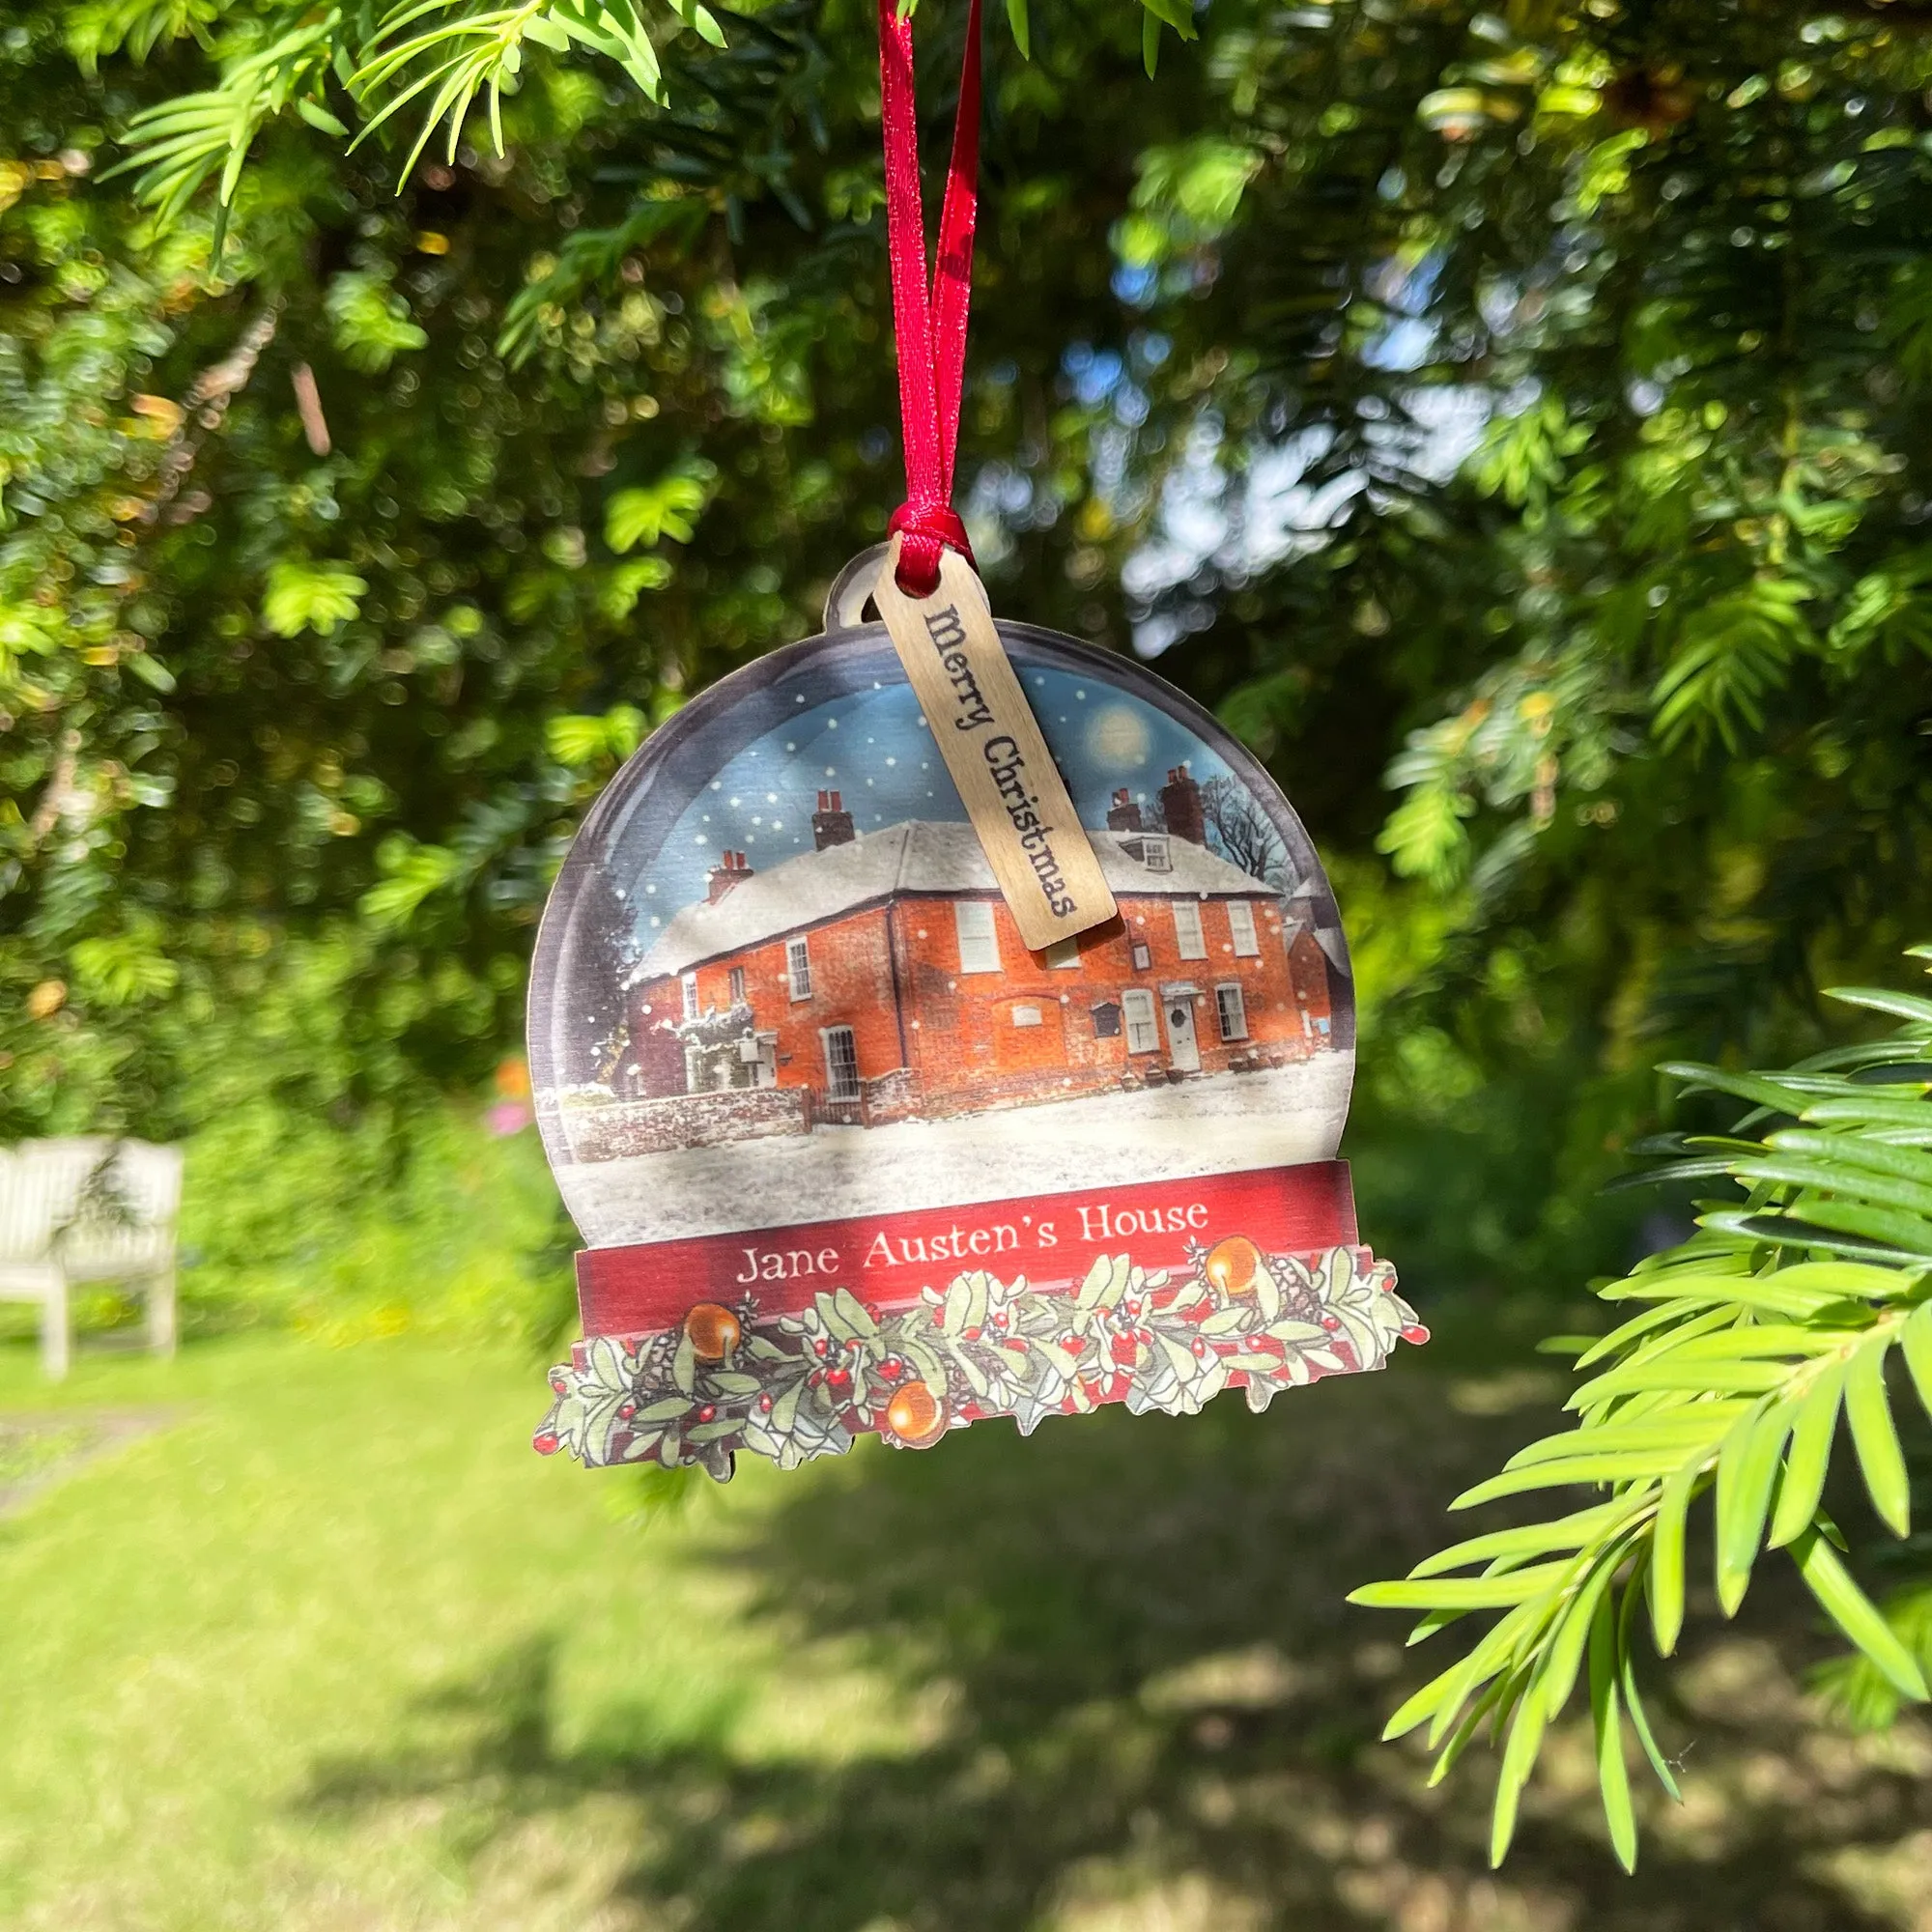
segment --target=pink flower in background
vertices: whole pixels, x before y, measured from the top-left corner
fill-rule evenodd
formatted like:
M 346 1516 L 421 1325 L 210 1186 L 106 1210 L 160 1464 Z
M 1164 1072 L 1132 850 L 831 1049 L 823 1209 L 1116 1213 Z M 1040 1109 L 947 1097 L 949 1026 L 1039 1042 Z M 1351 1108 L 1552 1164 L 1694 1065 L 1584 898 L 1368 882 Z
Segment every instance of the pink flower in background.
M 521 1057 L 510 1057 L 502 1061 L 496 1069 L 495 1082 L 499 1100 L 486 1112 L 486 1123 L 491 1133 L 498 1137 L 513 1135 L 533 1123 L 534 1114 L 530 1099 L 531 1092 L 526 1064 Z

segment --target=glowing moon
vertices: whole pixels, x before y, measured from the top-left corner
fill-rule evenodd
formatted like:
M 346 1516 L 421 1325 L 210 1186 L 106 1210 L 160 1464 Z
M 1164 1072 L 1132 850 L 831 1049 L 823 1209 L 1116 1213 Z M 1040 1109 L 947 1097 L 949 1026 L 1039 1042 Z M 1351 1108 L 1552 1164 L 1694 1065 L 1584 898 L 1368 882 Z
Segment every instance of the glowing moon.
M 1141 766 L 1147 763 L 1151 751 L 1150 735 L 1145 721 L 1136 710 L 1115 703 L 1105 707 L 1096 714 L 1090 728 L 1088 740 L 1090 749 L 1096 757 L 1113 767 Z

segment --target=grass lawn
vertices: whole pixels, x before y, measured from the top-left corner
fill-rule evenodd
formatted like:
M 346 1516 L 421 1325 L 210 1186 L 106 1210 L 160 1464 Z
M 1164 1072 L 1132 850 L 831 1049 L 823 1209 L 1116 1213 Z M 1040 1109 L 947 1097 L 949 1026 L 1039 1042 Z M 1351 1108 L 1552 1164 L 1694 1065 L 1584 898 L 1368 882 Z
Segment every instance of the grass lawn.
M 1651 1818 L 1639 1878 L 1615 1877 L 1589 1800 L 1587 1753 L 1565 1736 L 1505 1875 L 1483 1871 L 1487 1770 L 1430 1793 L 1420 1757 L 1374 1739 L 1407 1678 L 1399 1621 L 1346 1608 L 1342 1592 L 1429 1548 L 1444 1496 L 1542 1420 L 1422 1359 L 1289 1398 L 1260 1419 L 1228 1403 L 1190 1422 L 1110 1414 L 1020 1439 L 989 1424 L 920 1457 L 876 1447 L 789 1479 L 757 1467 L 676 1516 L 639 1522 L 636 1481 L 540 1461 L 526 1446 L 546 1392 L 531 1363 L 398 1341 L 341 1350 L 252 1338 L 192 1348 L 176 1364 L 87 1356 L 65 1389 L 47 1391 L 23 1349 L 0 1351 L 0 1424 L 95 1453 L 0 1520 L 0 1923 L 11 1932 L 213 1932 L 213 1928 L 695 1928 L 714 1932 L 1249 1932 L 1253 1929 L 1913 1928 L 1932 1923 L 1932 1732 L 1913 1720 L 1877 1743 L 1814 1730 L 1779 1658 L 1803 1654 L 1811 1619 L 1776 1586 L 1754 1590 L 1747 1626 L 1707 1635 L 1665 1697 L 1666 1748 L 1689 1750 L 1690 1804 Z M 133 1439 L 90 1436 L 101 1412 L 157 1424 Z

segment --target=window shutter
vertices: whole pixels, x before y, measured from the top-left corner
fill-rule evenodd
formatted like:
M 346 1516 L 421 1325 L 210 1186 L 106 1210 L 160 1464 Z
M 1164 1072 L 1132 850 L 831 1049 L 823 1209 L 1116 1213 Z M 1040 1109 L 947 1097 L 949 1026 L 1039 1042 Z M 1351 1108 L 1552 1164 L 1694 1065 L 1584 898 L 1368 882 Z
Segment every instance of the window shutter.
M 1184 959 L 1197 959 L 1207 957 L 1200 904 L 1196 901 L 1178 899 L 1173 902 L 1173 914 L 1179 956 Z
M 991 903 L 980 900 L 957 900 L 954 904 L 960 973 L 998 972 L 1001 965 L 994 910 Z

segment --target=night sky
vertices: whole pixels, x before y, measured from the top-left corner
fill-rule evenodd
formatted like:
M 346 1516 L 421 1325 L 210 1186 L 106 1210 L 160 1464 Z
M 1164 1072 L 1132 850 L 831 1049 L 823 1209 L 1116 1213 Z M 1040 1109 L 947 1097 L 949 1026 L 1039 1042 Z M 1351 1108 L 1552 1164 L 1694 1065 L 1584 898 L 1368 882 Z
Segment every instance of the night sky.
M 811 848 L 810 818 L 819 789 L 838 789 L 861 836 L 909 818 L 962 821 L 965 811 L 908 684 L 880 682 L 873 689 L 813 707 L 801 703 L 793 725 L 769 733 L 734 755 L 678 819 L 655 866 L 633 892 L 639 902 L 639 939 L 643 946 L 679 906 L 704 895 L 707 875 L 723 848 L 741 849 L 755 871 Z M 1114 790 L 1124 785 L 1138 802 L 1152 803 L 1172 767 L 1185 759 L 1201 783 L 1230 769 L 1198 736 L 1154 707 L 1091 678 L 1054 669 L 1027 669 L 1023 684 L 1085 825 L 1101 827 Z

